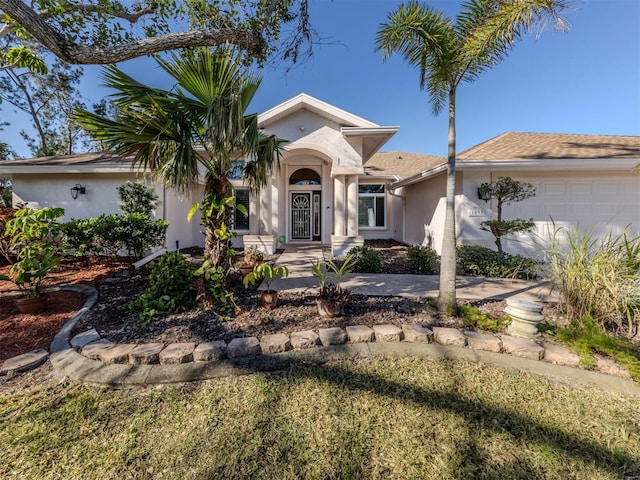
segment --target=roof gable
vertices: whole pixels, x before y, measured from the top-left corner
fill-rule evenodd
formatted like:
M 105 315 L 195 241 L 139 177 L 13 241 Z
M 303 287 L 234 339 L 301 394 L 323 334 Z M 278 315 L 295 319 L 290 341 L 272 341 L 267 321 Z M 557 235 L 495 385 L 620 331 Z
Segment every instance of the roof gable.
M 378 127 L 379 125 L 345 111 L 339 108 L 322 101 L 304 93 L 300 94 L 258 115 L 258 122 L 260 127 L 264 128 L 300 110 L 307 110 L 331 121 L 343 127 Z
M 400 179 L 407 178 L 447 162 L 445 157 L 404 152 L 379 152 L 375 154 L 365 163 L 364 168 L 366 174 L 374 176 L 395 176 Z

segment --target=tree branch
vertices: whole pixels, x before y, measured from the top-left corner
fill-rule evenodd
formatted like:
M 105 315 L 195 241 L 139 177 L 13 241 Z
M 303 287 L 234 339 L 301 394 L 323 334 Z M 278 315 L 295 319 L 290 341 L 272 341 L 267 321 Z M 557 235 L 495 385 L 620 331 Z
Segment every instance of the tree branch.
M 0 10 L 2 10 L 20 24 L 38 41 L 63 61 L 73 64 L 104 64 L 115 63 L 126 60 L 163 51 L 183 48 L 203 46 L 216 46 L 224 44 L 232 44 L 252 52 L 260 52 L 264 46 L 264 40 L 259 33 L 230 28 L 226 28 L 202 30 L 191 30 L 142 39 L 122 45 L 105 47 L 95 45 L 80 45 L 69 41 L 56 29 L 45 21 L 39 14 L 20 0 L 0 0 Z

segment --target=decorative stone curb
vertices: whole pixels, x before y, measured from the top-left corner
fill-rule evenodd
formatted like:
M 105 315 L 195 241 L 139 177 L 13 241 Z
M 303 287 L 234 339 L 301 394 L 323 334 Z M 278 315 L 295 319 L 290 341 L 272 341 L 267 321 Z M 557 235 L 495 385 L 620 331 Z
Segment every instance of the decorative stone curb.
M 376 325 L 372 328 L 362 325 L 319 329 L 318 333 L 310 330 L 288 334 L 282 333 L 257 337 L 236 338 L 227 343 L 220 340 L 198 344 L 184 343 L 165 345 L 158 343 L 140 344 L 115 344 L 103 338 L 94 330 L 81 333 L 70 339 L 71 330 L 97 299 L 97 291 L 91 287 L 72 285 L 58 288 L 85 293 L 86 300 L 82 309 L 66 322 L 52 343 L 50 359 L 54 368 L 70 378 L 80 382 L 115 385 L 138 385 L 185 382 L 288 368 L 297 364 L 324 363 L 331 361 L 378 356 L 396 356 L 411 355 L 479 362 L 501 368 L 514 369 L 591 385 L 609 391 L 640 396 L 640 386 L 631 380 L 573 367 L 579 363 L 579 356 L 562 346 L 545 342 L 541 345 L 530 339 L 505 335 L 497 336 L 442 327 L 429 328 L 419 325 Z M 23 355 L 22 363 L 16 361 L 19 357 L 7 360 L 3 366 L 3 373 L 11 375 L 30 362 L 32 368 L 46 361 L 47 352 L 43 350 Z

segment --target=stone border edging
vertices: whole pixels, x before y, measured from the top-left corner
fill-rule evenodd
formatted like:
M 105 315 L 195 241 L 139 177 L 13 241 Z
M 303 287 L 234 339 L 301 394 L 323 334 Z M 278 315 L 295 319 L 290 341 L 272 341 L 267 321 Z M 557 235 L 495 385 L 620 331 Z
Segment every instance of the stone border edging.
M 595 387 L 608 391 L 640 397 L 640 387 L 634 381 L 597 372 L 473 348 L 431 343 L 391 342 L 368 342 L 326 346 L 268 354 L 231 358 L 213 361 L 163 365 L 109 364 L 83 356 L 70 346 L 71 332 L 75 325 L 97 301 L 98 295 L 96 288 L 84 285 L 65 285 L 52 289 L 74 291 L 83 293 L 87 296 L 82 308 L 64 324 L 50 345 L 50 360 L 54 368 L 74 380 L 88 383 L 112 385 L 138 385 L 179 383 L 286 369 L 296 365 L 321 364 L 332 361 L 359 358 L 413 356 L 467 361 L 475 363 L 482 363 L 495 367 L 526 372 Z
M 571 381 L 613 392 L 640 397 L 640 386 L 629 380 L 597 372 L 502 354 L 462 347 L 448 346 L 432 343 L 398 343 L 359 343 L 338 345 L 270 354 L 213 361 L 168 365 L 109 364 L 87 358 L 71 348 L 52 354 L 50 358 L 54 367 L 73 380 L 89 383 L 126 386 L 156 384 L 179 383 L 286 369 L 296 365 L 321 364 L 332 361 L 358 358 L 414 356 L 466 361 L 486 364 L 494 367 L 527 372 L 560 380 Z
M 98 299 L 98 292 L 94 287 L 80 284 L 74 285 L 69 284 L 55 287 L 48 290 L 53 291 L 61 290 L 82 293 L 85 295 L 85 301 L 81 309 L 73 316 L 65 322 L 61 329 L 55 337 L 50 345 L 49 350 L 51 354 L 70 348 L 70 338 L 72 330 L 80 319 L 94 306 Z

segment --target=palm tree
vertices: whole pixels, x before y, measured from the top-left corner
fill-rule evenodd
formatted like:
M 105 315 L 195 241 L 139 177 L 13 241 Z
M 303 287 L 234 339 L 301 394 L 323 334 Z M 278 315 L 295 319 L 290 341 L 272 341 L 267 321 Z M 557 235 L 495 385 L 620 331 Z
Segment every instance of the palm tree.
M 234 204 L 233 190 L 229 179 L 235 160 L 248 159 L 243 168 L 243 177 L 250 190 L 255 193 L 266 184 L 269 172 L 279 168 L 281 148 L 284 141 L 274 136 L 267 136 L 258 129 L 257 114 L 246 115 L 245 111 L 261 82 L 258 76 L 246 72 L 235 53 L 228 49 L 209 50 L 201 49 L 179 56 L 173 55 L 170 61 L 155 60 L 177 83 L 170 91 L 144 85 L 114 66 L 107 66 L 104 71 L 105 84 L 117 91 L 111 96 L 119 113 L 115 120 L 86 111 L 78 111 L 77 117 L 82 126 L 109 151 L 117 154 L 134 156 L 134 166 L 153 172 L 157 178 L 171 188 L 184 191 L 195 185 L 200 178 L 199 169 L 204 171 L 204 198 L 200 205 L 205 229 L 205 260 L 208 267 L 214 270 L 224 266 L 230 246 L 231 235 L 229 229 Z
M 560 0 L 467 0 L 463 5 L 454 22 L 440 11 L 414 1 L 401 5 L 394 11 L 388 14 L 387 22 L 381 24 L 376 37 L 376 51 L 382 51 L 384 61 L 394 53 L 400 53 L 409 64 L 418 68 L 420 73 L 420 88 L 426 91 L 435 115 L 439 114 L 448 99 L 449 122 L 446 197 L 446 210 L 442 248 L 438 308 L 440 313 L 452 313 L 456 308 L 455 273 L 456 269 L 455 198 L 456 134 L 456 91 L 461 82 L 473 82 L 484 72 L 503 60 L 518 39 L 535 27 L 545 28 L 551 22 L 556 29 L 567 30 L 567 25 L 559 13 L 569 7 L 568 1 Z

